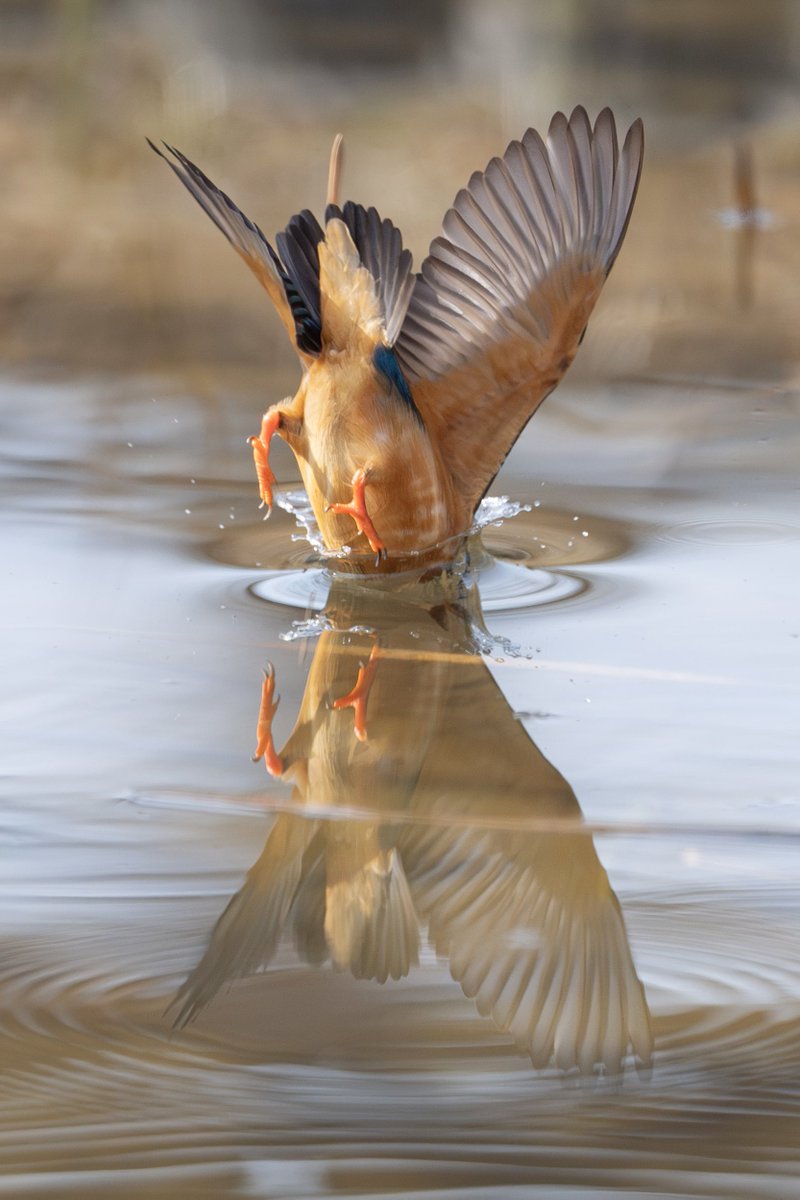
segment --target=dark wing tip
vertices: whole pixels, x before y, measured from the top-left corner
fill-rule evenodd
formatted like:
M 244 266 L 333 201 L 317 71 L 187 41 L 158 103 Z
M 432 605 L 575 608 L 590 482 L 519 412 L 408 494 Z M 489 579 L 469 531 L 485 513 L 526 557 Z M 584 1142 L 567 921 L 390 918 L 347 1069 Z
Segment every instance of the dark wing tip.
M 284 233 L 278 236 L 279 248 L 286 248 L 285 266 L 258 226 L 243 213 L 227 194 L 214 184 L 202 170 L 180 151 L 166 142 L 162 142 L 166 154 L 147 137 L 148 146 L 163 159 L 226 238 L 246 259 L 264 284 L 261 266 L 275 286 L 282 289 L 294 323 L 295 340 L 298 350 L 309 355 L 319 354 L 321 348 L 320 331 L 318 266 L 316 262 L 316 238 L 323 236 L 315 217 L 306 210 L 292 218 Z M 280 303 L 273 294 L 273 301 L 281 307 Z
M 643 153 L 644 143 L 644 126 L 642 118 L 638 117 L 632 123 L 626 136 L 626 143 L 636 141 L 640 144 L 639 154 Z

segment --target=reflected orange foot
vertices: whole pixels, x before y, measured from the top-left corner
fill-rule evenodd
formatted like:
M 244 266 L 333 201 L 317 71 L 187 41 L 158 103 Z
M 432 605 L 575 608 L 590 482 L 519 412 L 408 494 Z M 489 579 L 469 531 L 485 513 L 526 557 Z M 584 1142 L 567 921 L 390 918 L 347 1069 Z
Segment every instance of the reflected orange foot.
M 333 710 L 340 710 L 350 707 L 354 708 L 354 732 L 357 739 L 362 742 L 367 741 L 366 716 L 366 708 L 370 690 L 377 670 L 379 646 L 377 641 L 372 649 L 368 662 L 360 665 L 355 686 L 348 694 L 333 702 L 332 706 Z
M 270 515 L 273 502 L 272 486 L 275 482 L 275 477 L 269 465 L 268 457 L 270 440 L 280 426 L 282 417 L 280 411 L 273 409 L 264 414 L 260 434 L 251 436 L 247 439 L 252 448 L 259 488 L 261 503 L 260 507 L 266 506 L 267 510 L 265 519 Z
M 326 511 L 352 516 L 360 533 L 365 535 L 371 548 L 376 555 L 376 566 L 387 557 L 387 551 L 384 543 L 378 534 L 366 508 L 365 489 L 369 473 L 368 468 L 359 468 L 352 477 L 353 499 L 352 504 L 336 503 L 326 506 Z
M 280 777 L 284 770 L 283 760 L 277 754 L 274 747 L 271 725 L 279 704 L 279 697 L 273 701 L 275 686 L 274 668 L 270 663 L 264 671 L 261 699 L 257 724 L 257 742 L 256 749 L 252 757 L 254 763 L 263 758 L 265 767 L 269 774 L 274 777 Z

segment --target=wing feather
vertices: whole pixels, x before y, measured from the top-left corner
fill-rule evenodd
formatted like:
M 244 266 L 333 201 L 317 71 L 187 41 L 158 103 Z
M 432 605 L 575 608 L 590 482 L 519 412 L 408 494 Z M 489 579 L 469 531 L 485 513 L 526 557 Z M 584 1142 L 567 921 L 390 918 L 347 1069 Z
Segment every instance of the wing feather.
M 489 1016 L 529 1054 L 534 1064 L 591 1073 L 599 1064 L 616 1073 L 629 1050 L 642 1064 L 651 1061 L 652 1037 L 647 1001 L 634 967 L 620 907 L 587 837 L 577 834 L 538 834 L 517 830 L 510 845 L 503 834 L 469 827 L 428 829 L 418 825 L 404 838 L 403 855 L 417 912 L 428 923 L 429 937 L 438 955 L 449 958 L 450 973 L 483 1015 Z
M 641 169 L 643 138 L 641 121 L 634 121 L 619 152 L 614 116 L 605 108 L 592 126 L 584 109 L 578 106 L 569 118 L 557 112 L 550 125 L 546 142 L 532 129 L 470 179 L 444 217 L 442 234 L 433 241 L 416 281 L 395 350 L 423 417 L 448 462 L 468 520 L 529 417 L 564 374 L 575 354 L 589 317 L 627 229 Z
M 315 288 L 309 271 L 316 251 L 312 239 L 322 233 L 316 220 L 307 211 L 293 218 L 284 234 L 278 235 L 278 240 L 288 258 L 285 266 L 258 226 L 182 152 L 164 143 L 170 159 L 147 138 L 149 146 L 163 159 L 249 267 L 270 296 L 280 318 L 301 356 L 318 354 L 320 349 L 319 272 L 317 265 Z
M 304 210 L 290 219 L 285 230 L 277 235 L 276 242 L 278 252 L 305 305 L 307 312 L 319 322 L 320 302 L 319 261 L 318 246 L 325 235 L 313 214 L 308 210 Z

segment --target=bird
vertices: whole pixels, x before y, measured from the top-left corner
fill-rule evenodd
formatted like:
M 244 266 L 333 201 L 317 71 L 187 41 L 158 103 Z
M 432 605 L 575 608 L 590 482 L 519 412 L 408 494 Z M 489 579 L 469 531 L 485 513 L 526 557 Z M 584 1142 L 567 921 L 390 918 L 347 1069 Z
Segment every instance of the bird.
M 316 642 L 293 729 L 278 753 L 271 742 L 277 672 L 270 666 L 263 678 L 255 758 L 293 791 L 285 799 L 269 796 L 271 819 L 263 850 L 217 922 L 204 955 L 172 1001 L 178 1027 L 192 1021 L 223 987 L 266 968 L 290 936 L 302 961 L 382 983 L 409 975 L 426 941 L 479 1012 L 504 1030 L 534 1065 L 591 1075 L 598 1066 L 618 1075 L 629 1052 L 644 1071 L 650 1066 L 653 1042 L 648 1003 L 633 960 L 622 911 L 569 782 L 541 751 L 504 696 L 487 663 L 474 650 L 475 627 L 482 619 L 477 585 L 445 571 L 419 585 L 415 577 L 398 579 L 391 589 L 345 573 L 334 576 L 326 606 L 327 626 Z M 371 681 L 358 662 L 373 666 Z
M 580 105 L 569 115 L 555 113 L 545 138 L 530 128 L 458 192 L 417 273 L 397 227 L 374 208 L 340 198 L 343 138 L 337 134 L 331 153 L 324 223 L 306 208 L 293 217 L 271 245 L 260 228 L 181 151 L 149 142 L 242 257 L 267 292 L 299 356 L 302 372 L 297 394 L 266 408 L 258 435 L 250 436 L 262 507 L 271 512 L 275 479 L 269 460 L 270 439 L 277 433 L 293 451 L 326 548 L 352 554 L 351 562 L 380 570 L 399 569 L 412 556 L 445 551 L 470 529 L 478 505 L 525 425 L 572 363 L 601 290 L 626 233 L 641 174 L 644 142 L 642 119 L 632 122 L 620 149 L 614 115 L 605 107 L 593 123 Z

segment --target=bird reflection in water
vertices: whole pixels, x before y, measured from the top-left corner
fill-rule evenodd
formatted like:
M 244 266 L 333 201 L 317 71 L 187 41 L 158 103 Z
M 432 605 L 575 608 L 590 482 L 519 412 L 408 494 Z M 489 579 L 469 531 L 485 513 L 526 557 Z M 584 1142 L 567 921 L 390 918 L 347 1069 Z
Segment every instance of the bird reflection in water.
M 295 728 L 279 753 L 272 742 L 271 725 L 277 704 L 273 671 L 265 674 L 257 737 L 257 757 L 293 790 L 272 825 L 261 855 L 218 921 L 205 954 L 175 997 L 178 1026 L 193 1020 L 224 984 L 267 967 L 284 937 L 291 937 L 302 959 L 382 982 L 405 976 L 418 960 L 421 926 L 467 997 L 526 1053 L 538 1069 L 551 1063 L 563 1070 L 618 1072 L 629 1054 L 639 1066 L 650 1064 L 652 1041 L 647 1001 L 633 964 L 620 906 L 583 825 L 579 805 L 568 783 L 540 752 L 507 703 L 475 645 L 481 619 L 477 588 L 454 570 L 420 582 L 336 576 L 325 613 L 330 627 L 318 638 Z

